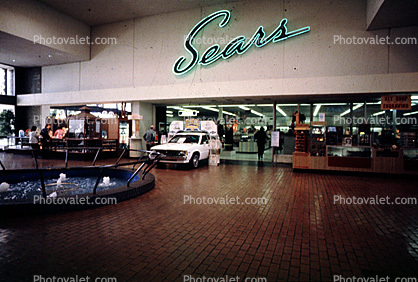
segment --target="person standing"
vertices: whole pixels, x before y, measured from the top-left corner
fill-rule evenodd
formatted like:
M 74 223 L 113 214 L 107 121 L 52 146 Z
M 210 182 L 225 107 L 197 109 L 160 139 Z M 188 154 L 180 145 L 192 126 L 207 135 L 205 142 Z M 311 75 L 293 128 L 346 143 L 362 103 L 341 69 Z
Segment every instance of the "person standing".
M 42 137 L 41 144 L 42 142 L 42 151 L 43 157 L 46 157 L 47 153 L 47 149 L 48 150 L 50 145 L 50 141 L 52 136 L 51 124 L 46 124 L 46 126 L 42 129 L 40 134 Z
M 32 148 L 36 150 L 39 149 L 39 141 L 37 131 L 36 133 L 37 128 L 36 126 L 32 126 L 31 130 L 28 134 L 29 139 L 29 143 Z
M 154 126 L 152 124 L 148 130 L 147 130 L 143 136 L 144 139 L 146 143 L 146 147 L 148 151 L 149 151 L 154 144 L 156 136 L 156 134 L 154 130 Z
M 264 150 L 266 142 L 267 136 L 266 132 L 264 131 L 264 127 L 261 127 L 260 130 L 255 133 L 254 138 L 256 139 L 258 150 L 258 160 L 260 160 L 263 158 Z

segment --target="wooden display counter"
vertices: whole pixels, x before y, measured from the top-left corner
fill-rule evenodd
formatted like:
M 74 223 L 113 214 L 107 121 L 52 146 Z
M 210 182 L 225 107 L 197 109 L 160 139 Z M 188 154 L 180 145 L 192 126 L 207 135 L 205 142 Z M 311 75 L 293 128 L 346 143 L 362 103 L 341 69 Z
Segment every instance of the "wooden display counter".
M 293 155 L 293 168 L 302 169 L 309 169 L 311 166 L 310 157 L 309 153 L 303 152 L 294 152 Z
M 335 146 L 327 145 L 327 156 L 310 156 L 306 153 L 295 152 L 293 156 L 293 168 L 302 169 L 324 170 L 341 171 L 364 172 L 398 174 L 418 174 L 418 149 L 400 149 L 396 150 L 386 149 L 375 149 L 371 147 L 357 147 Z
M 70 138 L 60 139 L 52 138 L 49 145 L 50 157 L 61 157 L 65 156 L 67 149 L 69 156 L 74 156 L 79 155 L 81 159 L 89 159 L 95 156 L 97 152 L 97 148 L 101 148 L 100 155 L 103 156 L 114 157 L 117 155 L 118 145 L 118 140 L 114 139 L 85 138 Z

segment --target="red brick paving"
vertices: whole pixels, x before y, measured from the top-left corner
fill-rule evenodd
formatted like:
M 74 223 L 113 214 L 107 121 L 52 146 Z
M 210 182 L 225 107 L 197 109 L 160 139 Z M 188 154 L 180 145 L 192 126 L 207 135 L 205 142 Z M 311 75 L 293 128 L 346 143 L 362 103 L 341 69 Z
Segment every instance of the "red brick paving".
M 411 179 L 319 174 L 294 172 L 288 167 L 270 167 L 223 165 L 217 167 L 203 167 L 196 170 L 177 170 L 159 169 L 151 171 L 156 177 L 156 186 L 154 190 L 140 197 L 114 205 L 89 210 L 23 218 L 0 219 L 0 281 L 31 281 L 34 275 L 62 277 L 66 276 L 115 277 L 120 281 L 182 281 L 184 275 L 212 277 L 238 276 L 242 279 L 246 277 L 267 277 L 269 281 L 330 281 L 334 275 L 351 276 L 396 276 L 409 277 L 418 275 L 418 205 L 333 205 L 333 195 L 368 197 L 378 195 L 382 197 L 418 197 L 416 181 Z M 196 205 L 183 203 L 184 195 L 215 197 L 266 197 L 269 203 L 257 205 Z M 0 155 L 6 167 L 31 167 L 33 162 L 29 158 Z M 59 162 L 41 160 L 41 165 L 63 164 Z

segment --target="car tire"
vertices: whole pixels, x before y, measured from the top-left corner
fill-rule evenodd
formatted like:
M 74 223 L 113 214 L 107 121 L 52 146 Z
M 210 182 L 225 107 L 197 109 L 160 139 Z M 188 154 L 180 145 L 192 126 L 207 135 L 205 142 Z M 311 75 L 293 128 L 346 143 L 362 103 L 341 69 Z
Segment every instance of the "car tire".
M 198 168 L 199 166 L 199 157 L 200 157 L 198 153 L 194 153 L 192 156 L 191 160 L 190 158 L 190 166 L 193 168 Z

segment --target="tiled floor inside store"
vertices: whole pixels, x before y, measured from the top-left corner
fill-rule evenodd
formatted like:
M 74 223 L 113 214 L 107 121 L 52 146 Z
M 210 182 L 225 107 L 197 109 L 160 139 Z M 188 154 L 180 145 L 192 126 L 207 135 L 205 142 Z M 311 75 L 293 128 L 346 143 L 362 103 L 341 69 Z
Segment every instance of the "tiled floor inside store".
M 242 153 L 238 152 L 238 148 L 234 146 L 233 151 L 227 151 L 223 150 L 221 154 L 221 159 L 224 160 L 228 160 L 247 161 L 258 161 L 258 154 L 256 153 Z M 270 148 L 266 150 L 265 149 L 262 161 L 265 162 L 272 162 L 272 154 L 273 150 L 274 149 Z
M 416 277 L 418 273 L 418 204 L 368 205 L 334 203 L 335 195 L 343 197 L 388 197 L 418 198 L 416 179 L 350 175 L 322 174 L 295 172 L 288 166 L 223 164 L 219 166 L 204 166 L 196 170 L 170 169 L 156 169 L 152 171 L 156 178 L 156 188 L 144 195 L 118 204 L 83 211 L 19 218 L 0 218 L 0 281 L 33 281 L 35 274 L 44 277 L 115 277 L 120 281 L 183 281 L 191 275 L 195 278 L 210 277 L 239 277 L 241 282 L 247 277 L 265 277 L 270 281 L 331 281 L 334 275 L 346 278 L 365 276 L 372 277 Z M 0 154 L 0 159 L 8 169 L 35 166 L 30 157 Z M 253 203 L 234 205 L 192 203 L 184 199 L 203 199 L 214 199 L 238 197 L 242 201 L 253 198 Z M 63 161 L 40 160 L 40 166 L 63 166 Z M 83 164 L 83 162 L 70 161 L 70 165 Z M 255 200 L 265 197 L 266 203 Z M 103 164 L 114 160 L 98 162 Z

